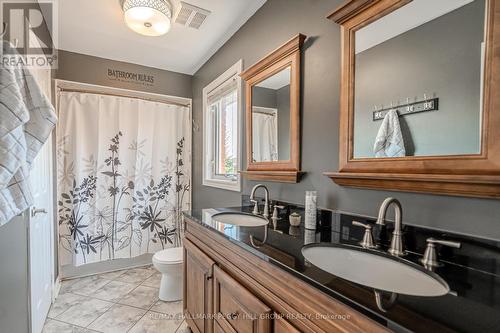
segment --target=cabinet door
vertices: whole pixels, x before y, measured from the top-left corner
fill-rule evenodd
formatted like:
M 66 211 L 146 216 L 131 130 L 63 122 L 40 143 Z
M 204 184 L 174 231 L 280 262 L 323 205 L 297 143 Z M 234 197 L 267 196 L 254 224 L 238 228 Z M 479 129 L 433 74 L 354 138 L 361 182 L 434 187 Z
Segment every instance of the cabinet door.
M 289 323 L 284 319 L 282 318 L 276 318 L 274 321 L 274 328 L 273 333 L 299 333 L 300 331 L 296 329 Z
M 217 321 L 214 321 L 214 333 L 225 333 L 223 329 L 220 326 Z
M 184 312 L 189 326 L 194 333 L 213 333 L 213 272 L 214 262 L 191 242 L 184 238 Z
M 235 280 L 215 265 L 214 270 L 214 303 L 215 323 L 218 331 L 228 333 L 271 333 L 271 309 L 268 307 Z

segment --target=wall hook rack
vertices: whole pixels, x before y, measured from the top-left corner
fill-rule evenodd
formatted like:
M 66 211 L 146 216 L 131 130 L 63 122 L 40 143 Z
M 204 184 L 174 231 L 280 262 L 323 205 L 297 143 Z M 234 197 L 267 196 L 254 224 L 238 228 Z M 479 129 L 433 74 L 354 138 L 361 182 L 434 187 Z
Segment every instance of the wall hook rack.
M 439 98 L 428 99 L 424 93 L 424 100 L 419 101 L 415 102 L 409 103 L 407 98 L 407 102 L 408 103 L 394 106 L 391 101 L 391 106 L 387 108 L 382 108 L 378 110 L 373 111 L 373 121 L 382 120 L 385 116 L 390 110 L 396 110 L 399 116 L 410 114 L 432 111 L 438 110 L 439 104 Z

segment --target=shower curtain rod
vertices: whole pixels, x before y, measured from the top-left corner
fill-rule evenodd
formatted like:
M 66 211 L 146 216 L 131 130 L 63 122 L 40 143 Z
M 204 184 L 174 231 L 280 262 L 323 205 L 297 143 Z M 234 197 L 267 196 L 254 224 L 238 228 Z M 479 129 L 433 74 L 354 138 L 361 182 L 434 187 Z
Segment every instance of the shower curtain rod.
M 271 116 L 276 116 L 276 113 L 274 112 L 258 111 L 252 111 L 252 113 L 263 114 Z
M 102 95 L 109 96 L 122 97 L 149 101 L 175 105 L 185 107 L 190 107 L 191 103 L 186 104 L 169 101 L 167 101 L 159 99 L 143 97 L 134 96 L 125 94 L 113 93 L 100 92 L 96 90 L 76 89 L 70 89 L 59 87 L 58 88 L 58 93 L 61 92 L 71 92 L 86 93 Z

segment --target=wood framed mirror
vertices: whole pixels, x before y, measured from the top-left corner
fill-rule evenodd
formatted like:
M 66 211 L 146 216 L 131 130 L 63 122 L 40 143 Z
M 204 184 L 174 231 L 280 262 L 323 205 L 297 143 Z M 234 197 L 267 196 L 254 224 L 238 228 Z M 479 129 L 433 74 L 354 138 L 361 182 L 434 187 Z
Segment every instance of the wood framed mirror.
M 500 198 L 500 2 L 495 0 L 428 1 L 424 0 L 354 0 L 345 2 L 328 17 L 341 25 L 342 51 L 341 101 L 340 110 L 339 171 L 325 173 L 335 182 L 343 186 L 464 196 Z
M 240 173 L 248 179 L 297 183 L 300 179 L 300 123 L 301 48 L 305 39 L 305 35 L 299 34 L 293 38 L 239 75 L 245 80 L 246 108 L 246 132 L 247 170 Z

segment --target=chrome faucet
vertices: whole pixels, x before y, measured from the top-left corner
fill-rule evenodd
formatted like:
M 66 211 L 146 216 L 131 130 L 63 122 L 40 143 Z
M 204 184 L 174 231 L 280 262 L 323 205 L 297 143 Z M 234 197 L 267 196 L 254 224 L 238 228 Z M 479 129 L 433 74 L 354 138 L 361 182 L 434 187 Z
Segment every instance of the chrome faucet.
M 254 205 L 253 214 L 259 214 L 258 202 L 255 198 L 255 193 L 258 188 L 262 187 L 265 191 L 265 202 L 264 209 L 262 215 L 267 218 L 269 217 L 269 191 L 265 185 L 261 184 L 256 184 L 252 189 L 250 195 L 250 201 L 255 204 Z
M 388 198 L 383 201 L 380 207 L 378 216 L 376 224 L 381 225 L 385 225 L 385 220 L 388 208 L 392 204 L 395 208 L 395 225 L 394 230 L 392 234 L 392 238 L 390 248 L 388 251 L 391 255 L 397 256 L 397 257 L 405 255 L 402 238 L 402 208 L 401 204 L 398 199 L 392 198 Z

